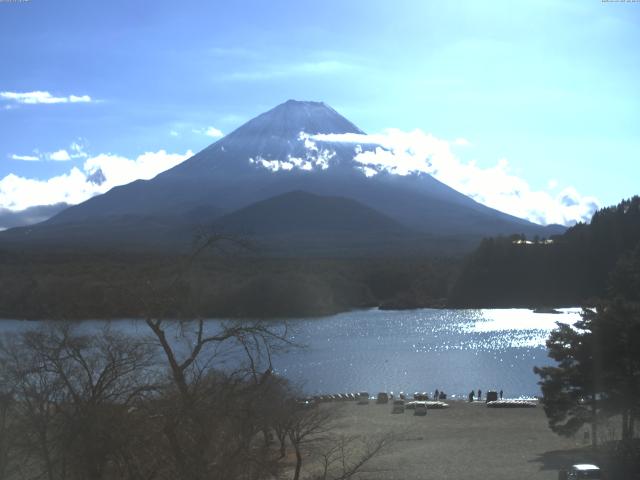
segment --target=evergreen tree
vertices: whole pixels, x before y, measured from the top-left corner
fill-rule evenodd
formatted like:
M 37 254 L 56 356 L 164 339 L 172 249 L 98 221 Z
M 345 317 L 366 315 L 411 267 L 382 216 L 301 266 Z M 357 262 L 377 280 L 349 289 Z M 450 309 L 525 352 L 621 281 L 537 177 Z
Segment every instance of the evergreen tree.
M 587 310 L 585 314 L 586 321 L 589 322 L 594 344 L 598 346 L 601 356 L 600 371 L 595 372 L 601 379 L 601 385 L 603 392 L 600 407 L 606 416 L 619 415 L 622 421 L 621 430 L 623 443 L 633 439 L 635 419 L 638 415 L 640 392 L 640 352 L 637 347 L 640 343 L 640 309 L 638 304 L 619 299 L 604 302 L 594 310 Z
M 569 436 L 574 434 L 585 424 L 591 424 L 592 444 L 597 444 L 597 423 L 599 419 L 619 415 L 622 422 L 622 441 L 627 442 L 633 438 L 635 420 L 640 413 L 640 351 L 636 348 L 640 343 L 640 308 L 638 304 L 618 299 L 603 301 L 594 309 L 583 309 L 582 319 L 573 326 L 561 324 L 551 334 L 547 344 L 550 357 L 558 362 L 557 366 L 537 368 L 533 369 L 541 378 L 540 383 L 543 395 L 543 403 L 550 427 L 554 432 Z
M 550 244 L 522 245 L 520 235 L 484 240 L 475 251 L 466 258 L 450 293 L 450 305 L 458 307 L 524 307 L 584 304 L 592 299 L 606 297 L 609 276 L 614 275 L 614 289 L 625 297 L 640 301 L 640 222 L 640 197 L 636 196 L 614 206 L 601 209 L 594 214 L 589 224 L 579 223 L 569 229 L 562 235 L 554 236 Z
M 610 277 L 610 285 L 608 293 L 610 297 L 622 298 L 626 301 L 635 302 L 640 302 L 640 243 L 639 241 L 634 250 L 626 253 L 620 257 Z
M 552 331 L 546 343 L 549 356 L 557 362 L 557 366 L 535 367 L 533 371 L 541 377 L 540 383 L 543 395 L 543 405 L 551 429 L 560 435 L 571 436 L 578 432 L 585 424 L 591 425 L 592 442 L 595 446 L 597 439 L 597 397 L 601 387 L 595 372 L 599 370 L 599 355 L 589 328 L 589 321 L 584 319 L 575 324 L 573 328 L 567 324 L 557 323 L 558 327 Z

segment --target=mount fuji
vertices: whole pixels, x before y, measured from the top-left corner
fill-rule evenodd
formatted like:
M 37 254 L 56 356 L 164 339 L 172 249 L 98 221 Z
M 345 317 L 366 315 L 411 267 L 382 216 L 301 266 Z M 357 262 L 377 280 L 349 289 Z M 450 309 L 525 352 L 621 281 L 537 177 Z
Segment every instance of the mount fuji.
M 138 180 L 66 209 L 45 222 L 0 232 L 0 242 L 7 244 L 118 249 L 188 249 L 196 229 L 205 227 L 252 237 L 279 251 L 311 249 L 325 254 L 348 247 L 351 251 L 404 249 L 409 245 L 430 245 L 461 242 L 469 246 L 484 236 L 519 233 L 544 236 L 561 233 L 565 228 L 558 226 L 541 226 L 482 205 L 424 173 L 400 175 L 383 171 L 369 172 L 356 158 L 358 153 L 375 150 L 376 145 L 326 141 L 322 134 L 365 134 L 362 130 L 324 103 L 290 100 L 258 116 L 182 163 L 148 180 Z

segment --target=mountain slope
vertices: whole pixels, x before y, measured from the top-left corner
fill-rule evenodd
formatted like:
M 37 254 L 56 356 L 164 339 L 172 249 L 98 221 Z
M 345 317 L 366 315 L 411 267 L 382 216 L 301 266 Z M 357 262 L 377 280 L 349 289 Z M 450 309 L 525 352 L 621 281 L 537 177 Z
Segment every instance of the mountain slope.
M 409 233 L 408 229 L 392 219 L 351 199 L 339 197 L 325 197 L 301 191 L 287 193 L 258 202 L 217 219 L 213 226 L 220 230 L 255 235 L 313 233 L 327 232 L 356 234 L 360 236 L 379 234 L 398 234 Z
M 157 243 L 166 240 L 167 246 L 187 235 L 168 234 L 177 230 L 192 231 L 199 225 L 211 223 L 215 218 L 289 192 L 305 192 L 324 197 L 339 197 L 351 199 L 391 219 L 409 231 L 431 236 L 461 236 L 478 238 L 489 235 L 519 233 L 544 236 L 559 232 L 563 228 L 549 229 L 481 205 L 426 174 L 400 176 L 382 172 L 368 178 L 354 157 L 357 151 L 372 150 L 375 146 L 320 141 L 312 137 L 317 134 L 338 133 L 363 133 L 359 128 L 323 103 L 290 100 L 255 118 L 179 165 L 150 180 L 132 182 L 65 210 L 42 224 L 1 235 L 26 242 L 36 241 L 45 243 L 52 234 L 61 242 L 92 243 L 98 229 L 100 244 L 115 247 L 125 245 L 132 236 L 142 245 L 147 241 Z M 141 219 L 139 232 L 132 231 L 131 218 Z
M 251 239 L 258 250 L 264 253 L 303 255 L 321 255 L 360 256 L 368 254 L 391 252 L 395 248 L 411 249 L 416 251 L 424 248 L 420 245 L 427 240 L 424 234 L 412 231 L 391 218 L 352 199 L 317 195 L 301 191 L 295 191 L 276 196 L 256 203 L 219 218 L 213 223 L 213 230 L 232 234 Z

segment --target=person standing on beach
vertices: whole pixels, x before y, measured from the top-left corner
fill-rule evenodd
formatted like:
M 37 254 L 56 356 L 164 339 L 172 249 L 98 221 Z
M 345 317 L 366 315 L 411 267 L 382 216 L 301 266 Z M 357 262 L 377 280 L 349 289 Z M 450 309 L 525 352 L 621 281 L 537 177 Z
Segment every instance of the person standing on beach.
M 434 395 L 434 400 L 438 401 L 437 400 L 439 399 L 439 391 L 440 390 L 436 389 Z
M 469 402 L 473 402 L 474 400 L 474 392 L 473 390 L 469 393 L 468 400 Z
M 481 389 L 478 389 L 478 399 L 480 402 L 482 395 L 481 396 L 482 392 Z
M 503 390 L 500 390 L 499 394 L 500 398 L 501 401 L 503 398 Z

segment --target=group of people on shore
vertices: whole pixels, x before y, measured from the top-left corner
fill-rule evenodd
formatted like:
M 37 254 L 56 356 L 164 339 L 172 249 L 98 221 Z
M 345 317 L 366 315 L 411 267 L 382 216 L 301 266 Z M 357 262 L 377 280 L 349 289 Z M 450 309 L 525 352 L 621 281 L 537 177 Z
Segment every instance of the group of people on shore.
M 434 400 L 438 401 L 438 400 L 442 401 L 447 399 L 447 396 L 445 392 L 443 391 L 439 391 L 437 388 L 434 393 Z
M 469 403 L 474 401 L 475 394 L 475 391 L 473 390 L 469 393 L 468 398 Z M 477 401 L 481 401 L 482 399 L 482 390 L 478 388 L 477 393 Z M 503 398 L 503 391 L 502 388 L 499 392 L 499 397 L 501 401 Z

